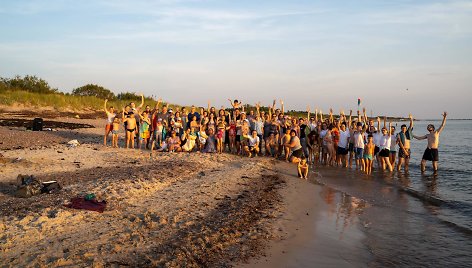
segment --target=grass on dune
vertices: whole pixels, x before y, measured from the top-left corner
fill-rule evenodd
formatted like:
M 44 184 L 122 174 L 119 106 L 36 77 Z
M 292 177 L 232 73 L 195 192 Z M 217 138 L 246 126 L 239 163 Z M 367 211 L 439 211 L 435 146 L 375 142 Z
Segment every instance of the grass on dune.
M 98 110 L 103 109 L 104 100 L 93 96 L 78 96 L 62 94 L 53 94 L 35 93 L 24 91 L 0 91 L 0 105 L 10 106 L 13 105 L 20 105 L 36 107 L 53 107 L 57 109 L 61 109 L 84 110 L 82 109 Z M 140 102 L 140 100 L 114 100 L 108 102 L 107 106 L 113 106 L 116 108 L 120 109 L 131 101 Z

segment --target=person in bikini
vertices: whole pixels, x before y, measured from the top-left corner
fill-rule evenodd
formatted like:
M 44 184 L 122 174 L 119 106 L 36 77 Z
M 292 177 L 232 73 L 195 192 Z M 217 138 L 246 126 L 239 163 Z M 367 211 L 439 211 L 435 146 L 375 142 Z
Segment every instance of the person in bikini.
M 107 108 L 107 99 L 105 99 L 104 106 L 104 110 L 107 116 L 107 123 L 105 127 L 104 144 L 104 146 L 107 146 L 107 138 L 110 133 L 111 132 L 112 132 L 113 127 L 113 123 L 116 116 L 116 114 L 113 106 L 112 106 L 109 108 Z
M 286 147 L 290 148 L 291 153 L 290 162 L 293 163 L 299 163 L 303 155 L 303 152 L 300 140 L 296 134 L 297 134 L 295 130 L 290 130 L 290 135 L 291 139 L 286 143 L 285 142 L 284 147 Z
M 434 125 L 430 124 L 426 127 L 429 133 L 423 136 L 419 136 L 413 135 L 414 139 L 421 140 L 427 139 L 428 143 L 427 147 L 423 155 L 421 163 L 421 172 L 425 172 L 426 161 L 432 161 L 432 164 L 434 172 L 437 172 L 438 168 L 438 164 L 439 156 L 438 152 L 439 140 L 440 135 L 445 126 L 447 114 L 447 111 L 442 114 L 443 118 L 442 123 L 437 131 Z

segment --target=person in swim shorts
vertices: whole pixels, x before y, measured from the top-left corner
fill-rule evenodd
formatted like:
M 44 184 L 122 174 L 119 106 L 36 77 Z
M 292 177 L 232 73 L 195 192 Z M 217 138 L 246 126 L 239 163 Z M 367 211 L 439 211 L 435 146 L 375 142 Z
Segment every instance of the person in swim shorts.
M 423 155 L 421 163 L 421 171 L 424 172 L 425 170 L 426 161 L 432 161 L 433 169 L 436 173 L 438 169 L 438 163 L 439 157 L 438 150 L 439 142 L 439 138 L 440 134 L 444 128 L 446 122 L 447 112 L 443 112 L 443 118 L 442 123 L 438 130 L 435 130 L 434 125 L 430 124 L 426 127 L 429 133 L 423 136 L 417 136 L 413 135 L 414 138 L 420 140 L 427 139 L 428 143 L 427 147 Z

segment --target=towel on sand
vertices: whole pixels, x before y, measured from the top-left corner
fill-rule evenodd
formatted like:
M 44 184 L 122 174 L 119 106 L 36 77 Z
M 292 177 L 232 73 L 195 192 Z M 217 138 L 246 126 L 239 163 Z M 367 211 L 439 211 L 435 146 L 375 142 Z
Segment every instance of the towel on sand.
M 100 201 L 100 202 L 95 199 L 87 200 L 83 197 L 75 197 L 71 199 L 71 203 L 69 204 L 64 205 L 69 208 L 82 209 L 100 212 L 101 213 L 105 210 L 106 206 L 106 201 Z

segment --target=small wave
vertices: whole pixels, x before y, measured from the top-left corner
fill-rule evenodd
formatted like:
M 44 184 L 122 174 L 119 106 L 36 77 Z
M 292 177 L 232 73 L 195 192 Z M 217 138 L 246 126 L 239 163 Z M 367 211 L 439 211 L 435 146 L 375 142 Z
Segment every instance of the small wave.
M 399 189 L 404 192 L 410 195 L 436 206 L 440 206 L 446 203 L 447 203 L 447 201 L 440 198 L 440 197 L 432 195 L 433 194 L 423 192 L 413 189 L 409 187 L 401 187 L 400 185 Z

